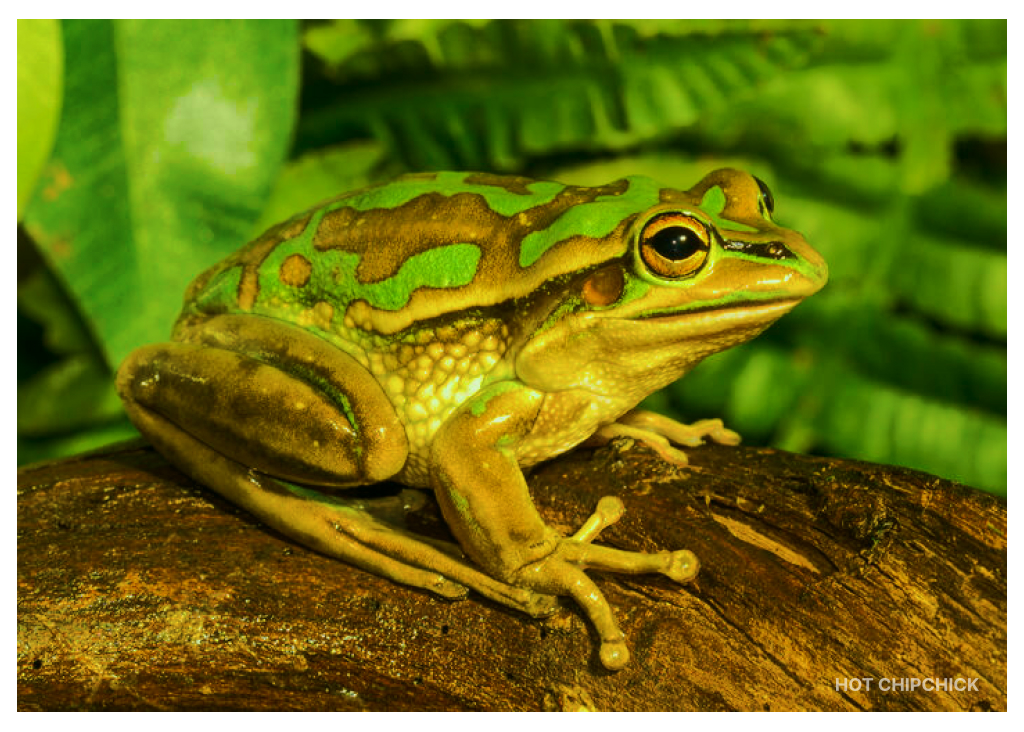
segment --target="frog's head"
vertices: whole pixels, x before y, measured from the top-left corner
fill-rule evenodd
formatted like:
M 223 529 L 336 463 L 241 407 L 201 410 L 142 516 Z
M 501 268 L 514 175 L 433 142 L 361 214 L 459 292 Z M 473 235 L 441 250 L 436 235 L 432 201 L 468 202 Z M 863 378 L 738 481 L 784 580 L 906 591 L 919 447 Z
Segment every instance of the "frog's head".
M 560 307 L 520 350 L 515 370 L 525 382 L 543 389 L 585 388 L 597 394 L 620 395 L 625 391 L 640 398 L 673 381 L 705 357 L 753 338 L 809 295 L 818 291 L 827 281 L 827 264 L 800 234 L 773 223 L 774 199 L 765 183 L 739 170 L 723 169 L 710 174 L 688 191 L 661 190 L 659 203 L 635 215 L 616 248 L 616 255 L 567 281 L 567 306 Z

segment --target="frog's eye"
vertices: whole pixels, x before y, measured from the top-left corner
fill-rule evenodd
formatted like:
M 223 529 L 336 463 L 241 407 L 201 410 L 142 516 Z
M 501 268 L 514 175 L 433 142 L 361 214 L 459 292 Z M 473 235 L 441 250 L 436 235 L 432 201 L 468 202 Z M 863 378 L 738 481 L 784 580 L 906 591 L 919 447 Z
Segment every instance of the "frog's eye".
M 686 214 L 670 212 L 659 215 L 647 222 L 640 234 L 639 243 L 641 256 L 648 269 L 657 276 L 669 279 L 677 279 L 694 274 L 706 262 L 710 249 L 710 240 L 709 233 L 705 225 L 695 218 Z
M 774 197 L 770 189 L 765 182 L 755 176 L 754 178 L 760 190 L 760 202 L 763 209 L 762 214 L 766 214 L 768 218 L 773 215 L 775 206 Z

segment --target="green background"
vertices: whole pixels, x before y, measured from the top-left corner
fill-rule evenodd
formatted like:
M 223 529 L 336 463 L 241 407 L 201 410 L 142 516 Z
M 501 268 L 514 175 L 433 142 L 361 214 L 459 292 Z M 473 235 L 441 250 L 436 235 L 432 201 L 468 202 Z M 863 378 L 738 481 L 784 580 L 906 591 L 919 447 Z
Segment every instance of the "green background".
M 720 415 L 750 443 L 915 467 L 1001 494 L 1006 492 L 1006 136 L 1007 132 L 1006 21 L 200 21 L 18 21 L 18 449 L 21 463 L 74 453 L 134 435 L 112 388 L 112 369 L 137 345 L 166 339 L 190 279 L 271 224 L 336 193 L 411 170 L 488 170 L 583 184 L 601 184 L 627 174 L 645 174 L 684 190 L 716 166 L 742 166 L 769 183 L 777 199 L 776 220 L 803 233 L 831 264 L 829 286 L 752 343 L 713 357 L 679 383 L 651 398 L 650 406 L 689 419 Z

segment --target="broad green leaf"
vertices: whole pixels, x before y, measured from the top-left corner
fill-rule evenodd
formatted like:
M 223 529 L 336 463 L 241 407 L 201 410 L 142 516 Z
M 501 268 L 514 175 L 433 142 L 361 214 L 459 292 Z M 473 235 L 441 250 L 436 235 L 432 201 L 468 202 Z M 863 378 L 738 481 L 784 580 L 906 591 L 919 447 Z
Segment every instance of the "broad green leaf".
M 65 105 L 53 158 L 43 178 L 48 195 L 38 197 L 26 213 L 26 226 L 79 305 L 110 364 L 115 366 L 134 346 L 168 337 L 186 285 L 195 275 L 244 242 L 265 201 L 287 148 L 295 113 L 298 77 L 297 27 L 292 21 L 67 21 L 63 24 L 67 73 Z
M 43 436 L 67 433 L 117 419 L 124 413 L 109 370 L 96 354 L 83 353 L 67 357 L 18 386 L 18 433 L 23 436 Z
M 17 19 L 18 46 L 17 50 L 18 64 L 17 120 L 18 128 L 18 220 L 21 220 L 24 209 L 36 188 L 37 181 L 53 147 L 61 105 L 63 68 L 63 53 L 59 21 L 46 19 Z
M 68 434 L 39 438 L 27 437 L 19 435 L 17 445 L 19 466 L 44 460 L 50 460 L 75 455 L 109 445 L 113 443 L 138 438 L 138 433 L 124 415 L 117 421 L 96 425 L 87 429 Z
M 65 436 L 76 430 L 86 431 L 123 417 L 121 403 L 115 392 L 112 374 L 78 312 L 46 267 L 40 267 L 18 285 L 18 315 L 34 321 L 41 327 L 43 344 L 51 360 L 45 366 L 36 365 L 27 374 L 22 364 L 33 362 L 34 353 L 29 343 L 24 353 L 19 339 L 18 417 L 17 422 L 19 436 L 45 439 L 31 444 L 43 445 L 46 438 Z M 27 458 L 19 453 L 19 463 Z

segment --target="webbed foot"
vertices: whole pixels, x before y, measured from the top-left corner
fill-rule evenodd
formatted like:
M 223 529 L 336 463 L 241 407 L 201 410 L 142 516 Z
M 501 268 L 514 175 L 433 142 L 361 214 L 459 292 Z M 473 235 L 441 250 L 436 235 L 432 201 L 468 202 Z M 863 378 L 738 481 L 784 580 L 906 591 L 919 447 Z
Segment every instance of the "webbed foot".
M 692 580 L 699 572 L 699 563 L 693 552 L 686 550 L 652 553 L 633 552 L 595 545 L 591 543 L 603 530 L 617 521 L 624 512 L 622 501 L 615 497 L 604 497 L 599 502 L 596 510 L 573 536 L 562 540 L 552 554 L 523 568 L 515 574 L 514 583 L 555 595 L 569 595 L 574 598 L 594 625 L 601 640 L 600 661 L 608 670 L 619 670 L 628 663 L 630 656 L 624 635 L 618 626 L 613 610 L 598 587 L 584 572 L 587 567 L 626 574 L 661 573 L 681 584 Z
M 643 410 L 634 410 L 622 416 L 615 422 L 602 427 L 590 438 L 594 442 L 603 444 L 617 437 L 629 437 L 647 445 L 668 462 L 682 468 L 689 464 L 685 452 L 674 447 L 673 444 L 691 447 L 699 445 L 706 440 L 726 445 L 738 445 L 741 439 L 739 434 L 725 427 L 721 419 L 700 420 L 691 424 L 685 424 L 656 413 Z

